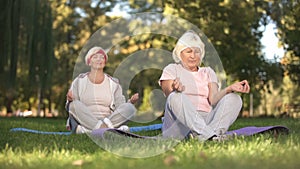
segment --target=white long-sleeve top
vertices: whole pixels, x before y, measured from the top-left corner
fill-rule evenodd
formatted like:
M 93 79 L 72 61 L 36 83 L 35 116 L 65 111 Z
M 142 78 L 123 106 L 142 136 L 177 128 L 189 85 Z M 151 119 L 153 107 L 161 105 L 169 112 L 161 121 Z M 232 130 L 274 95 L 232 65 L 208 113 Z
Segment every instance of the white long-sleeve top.
M 88 73 L 83 73 L 85 74 L 81 74 L 77 77 L 73 81 L 70 89 L 73 91 L 73 96 L 75 100 L 78 100 L 82 102 L 86 105 L 91 108 L 92 111 L 96 113 L 96 111 L 105 111 L 102 113 L 110 113 L 114 111 L 118 106 L 124 103 L 125 103 L 125 98 L 122 92 L 122 89 L 118 81 L 118 79 L 112 77 L 107 74 L 105 74 L 105 76 L 104 81 L 100 84 L 94 84 L 90 81 L 88 77 Z

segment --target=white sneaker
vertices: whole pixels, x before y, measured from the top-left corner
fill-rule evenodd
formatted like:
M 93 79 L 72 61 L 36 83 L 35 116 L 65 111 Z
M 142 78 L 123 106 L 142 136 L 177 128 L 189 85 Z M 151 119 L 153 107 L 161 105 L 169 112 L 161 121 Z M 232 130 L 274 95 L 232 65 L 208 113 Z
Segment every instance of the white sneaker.
M 127 125 L 123 125 L 118 128 L 116 129 L 121 130 L 127 132 L 131 131 L 130 130 L 128 126 Z
M 112 123 L 108 118 L 104 118 L 103 121 L 107 126 L 109 128 L 114 128 Z
M 90 133 L 91 131 L 80 125 L 78 125 L 75 132 L 77 134 L 81 134 Z
M 220 142 L 223 142 L 231 139 L 232 137 L 228 135 L 219 135 L 214 137 L 213 136 L 212 141 Z

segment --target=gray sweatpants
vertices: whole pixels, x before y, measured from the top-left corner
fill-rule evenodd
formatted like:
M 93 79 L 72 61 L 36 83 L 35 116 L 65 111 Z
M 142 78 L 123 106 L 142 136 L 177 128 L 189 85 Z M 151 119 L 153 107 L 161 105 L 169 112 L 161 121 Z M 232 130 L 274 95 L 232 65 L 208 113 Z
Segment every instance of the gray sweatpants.
M 176 92 L 173 92 L 168 96 L 166 104 L 162 130 L 163 132 L 163 137 L 168 138 L 174 138 L 181 139 L 185 138 L 188 134 L 192 132 L 200 141 L 204 141 L 215 135 L 221 135 L 225 133 L 233 122 L 237 119 L 242 106 L 242 100 L 240 96 L 236 94 L 232 93 L 225 95 L 209 113 L 205 112 L 197 111 L 195 107 L 191 102 L 188 97 L 184 94 Z
M 69 112 L 72 117 L 81 125 L 86 128 L 90 130 L 97 129 L 103 124 L 103 119 L 97 119 L 89 109 L 81 102 L 77 100 L 75 100 L 70 103 L 69 108 Z M 105 117 L 107 118 L 111 121 L 114 127 L 118 127 L 127 121 L 135 115 L 136 109 L 134 105 L 130 103 L 124 103 L 117 107 L 116 109 L 109 117 Z

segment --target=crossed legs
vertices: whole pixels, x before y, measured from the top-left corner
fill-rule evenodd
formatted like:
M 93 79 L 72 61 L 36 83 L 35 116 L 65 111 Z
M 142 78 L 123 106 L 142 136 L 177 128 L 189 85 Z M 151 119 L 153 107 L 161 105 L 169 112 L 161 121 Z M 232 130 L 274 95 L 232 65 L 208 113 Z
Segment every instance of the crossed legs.
M 177 138 L 181 139 L 185 137 L 191 132 L 195 133 L 199 140 L 203 141 L 208 139 L 215 135 L 225 134 L 229 127 L 237 118 L 240 110 L 242 106 L 242 101 L 239 95 L 232 93 L 225 95 L 218 103 L 213 109 L 210 113 L 202 112 L 197 111 L 194 106 L 189 100 L 187 96 L 181 93 L 173 92 L 168 96 L 165 109 L 165 113 L 163 125 L 163 137 L 168 137 Z
M 101 119 L 96 118 L 93 114 L 82 102 L 75 100 L 70 103 L 69 107 L 70 121 L 72 130 L 76 129 L 76 123 L 79 124 L 89 130 L 97 129 L 101 127 L 104 123 L 103 121 L 104 119 L 105 118 Z M 131 118 L 133 117 L 136 111 L 135 106 L 130 103 L 124 103 L 119 106 L 110 116 L 106 117 L 111 123 L 113 128 L 118 127 L 123 124 Z

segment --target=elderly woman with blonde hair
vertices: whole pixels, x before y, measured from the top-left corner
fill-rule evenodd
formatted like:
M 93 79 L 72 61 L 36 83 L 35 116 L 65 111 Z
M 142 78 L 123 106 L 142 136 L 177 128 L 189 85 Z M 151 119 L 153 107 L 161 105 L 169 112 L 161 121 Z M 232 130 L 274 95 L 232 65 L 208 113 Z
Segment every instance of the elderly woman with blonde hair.
M 92 130 L 102 128 L 116 128 L 127 131 L 129 128 L 124 123 L 134 116 L 136 110 L 134 104 L 139 98 L 138 93 L 134 94 L 126 103 L 121 86 L 116 78 L 114 78 L 103 72 L 108 59 L 106 52 L 100 47 L 97 46 L 90 49 L 85 56 L 85 62 L 90 68 L 89 72 L 81 74 L 73 80 L 71 87 L 67 94 L 67 109 L 69 113 L 69 117 L 67 123 L 67 128 L 70 128 L 73 132 L 78 134 L 91 132 Z
M 218 80 L 216 74 L 212 68 L 208 67 L 200 67 L 202 61 L 205 55 L 205 46 L 198 34 L 191 30 L 184 33 L 177 42 L 172 55 L 175 63 L 170 64 L 165 67 L 159 81 L 162 89 L 167 98 L 162 130 L 163 132 L 163 137 L 170 138 L 177 138 L 182 139 L 191 136 L 203 141 L 210 140 L 222 140 L 227 139 L 225 134 L 229 127 L 237 118 L 241 109 L 242 105 L 241 97 L 234 92 L 248 93 L 251 90 L 247 80 L 237 82 L 219 91 Z

